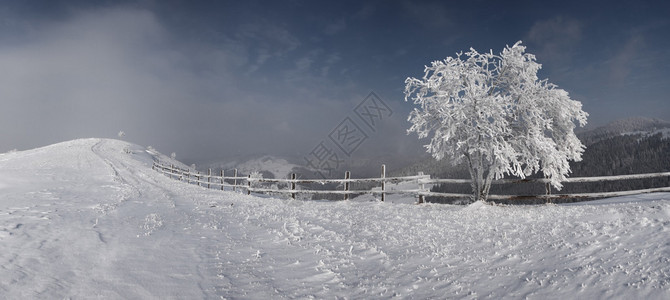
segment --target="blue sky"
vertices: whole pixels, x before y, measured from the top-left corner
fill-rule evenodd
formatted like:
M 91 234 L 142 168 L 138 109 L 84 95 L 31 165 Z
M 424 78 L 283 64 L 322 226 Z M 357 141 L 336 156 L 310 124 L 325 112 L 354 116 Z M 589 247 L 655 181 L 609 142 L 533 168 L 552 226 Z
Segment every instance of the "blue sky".
M 422 151 L 415 135 L 407 136 L 407 114 L 413 106 L 403 100 L 404 78 L 422 76 L 424 65 L 471 48 L 497 52 L 521 39 L 543 66 L 540 76 L 568 91 L 573 99 L 581 101 L 589 115 L 589 126 L 602 125 L 612 120 L 634 116 L 659 117 L 670 121 L 670 104 L 666 91 L 670 83 L 669 59 L 670 5 L 665 1 L 240 1 L 3 1 L 0 5 L 0 103 L 0 151 L 32 148 L 70 139 L 86 137 L 114 137 L 122 129 L 130 141 L 154 147 L 191 163 L 249 154 L 306 155 L 338 126 L 372 90 L 392 109 L 393 114 L 380 121 L 351 158 L 379 155 L 410 157 Z

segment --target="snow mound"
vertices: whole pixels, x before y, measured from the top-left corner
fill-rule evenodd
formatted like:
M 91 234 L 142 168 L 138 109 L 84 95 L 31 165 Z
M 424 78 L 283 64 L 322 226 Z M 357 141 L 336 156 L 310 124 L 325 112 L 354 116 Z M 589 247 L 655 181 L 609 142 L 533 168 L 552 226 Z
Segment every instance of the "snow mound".
M 481 210 L 491 206 L 490 205 L 483 201 L 477 201 L 473 203 L 466 206 L 465 210 Z
M 342 298 L 368 299 L 389 298 L 475 298 L 670 299 L 670 193 L 660 193 L 604 200 L 595 204 L 518 206 L 491 206 L 480 202 L 467 206 L 435 205 L 404 205 L 375 201 L 302 201 L 243 195 L 228 191 L 210 190 L 171 179 L 151 169 L 154 159 L 180 164 L 153 150 L 114 139 L 82 139 L 31 150 L 0 155 L 0 293 L 6 299 L 54 298 L 183 299 L 241 298 L 245 299 Z

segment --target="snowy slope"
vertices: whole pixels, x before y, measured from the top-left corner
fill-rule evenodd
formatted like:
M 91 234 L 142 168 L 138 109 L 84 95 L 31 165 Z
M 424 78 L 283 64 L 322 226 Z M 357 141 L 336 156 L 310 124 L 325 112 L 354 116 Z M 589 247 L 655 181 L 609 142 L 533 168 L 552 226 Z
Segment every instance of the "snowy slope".
M 670 122 L 656 118 L 634 117 L 614 121 L 606 125 L 590 130 L 580 132 L 577 134 L 580 139 L 587 147 L 591 144 L 617 136 L 633 134 L 640 134 L 644 136 L 654 135 L 660 133 L 667 138 L 670 127 Z
M 395 204 L 372 201 L 299 201 L 249 196 L 200 188 L 170 179 L 150 169 L 156 153 L 116 140 L 88 139 L 62 143 L 38 149 L 0 155 L 0 299 L 46 298 L 167 299 L 233 298 L 256 299 L 309 298 L 329 299 L 424 298 L 476 298 L 669 299 L 670 291 L 670 194 L 653 194 L 568 206 L 547 205 L 511 207 L 476 204 L 468 206 Z M 133 154 L 122 151 L 128 146 Z

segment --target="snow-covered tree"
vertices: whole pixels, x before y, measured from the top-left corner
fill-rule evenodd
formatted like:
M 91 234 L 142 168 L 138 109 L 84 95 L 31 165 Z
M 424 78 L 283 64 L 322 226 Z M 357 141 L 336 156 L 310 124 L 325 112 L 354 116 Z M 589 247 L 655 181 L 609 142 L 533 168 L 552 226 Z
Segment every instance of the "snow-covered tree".
M 562 182 L 570 172 L 569 160 L 579 161 L 585 148 L 573 132 L 576 125 L 585 126 L 588 114 L 582 110 L 581 102 L 570 99 L 567 92 L 545 80 L 539 80 L 537 74 L 541 66 L 532 54 L 526 53 L 520 41 L 511 47 L 507 46 L 498 56 L 492 52 L 480 53 L 474 49 L 426 66 L 423 78 L 407 78 L 405 82 L 405 101 L 411 99 L 418 107 L 411 112 L 408 119 L 412 124 L 407 133 L 416 132 L 421 139 L 433 134 L 430 143 L 425 146 L 435 159 L 450 158 L 454 164 L 467 163 L 472 180 L 473 200 L 487 200 L 492 180 L 511 175 L 523 178 L 540 171 L 559 190 Z

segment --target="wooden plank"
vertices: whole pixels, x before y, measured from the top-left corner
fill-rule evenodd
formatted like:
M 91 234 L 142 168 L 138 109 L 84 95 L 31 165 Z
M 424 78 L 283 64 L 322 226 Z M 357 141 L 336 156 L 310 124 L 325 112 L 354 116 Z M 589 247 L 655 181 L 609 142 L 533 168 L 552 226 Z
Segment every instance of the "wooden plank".
M 429 178 L 427 179 L 421 179 L 417 180 L 421 183 L 427 184 L 431 184 L 446 183 L 453 184 L 468 184 L 472 181 L 469 179 L 442 179 L 434 178 L 436 179 Z
M 658 192 L 670 192 L 670 187 L 663 187 L 661 188 L 655 188 L 638 190 L 607 192 L 589 193 L 567 194 L 534 195 L 489 195 L 488 199 L 495 200 L 511 200 L 534 199 L 559 199 L 580 198 L 584 199 L 595 198 L 605 198 L 640 194 Z M 451 198 L 467 198 L 473 196 L 470 194 L 456 194 L 432 192 L 421 192 L 420 195 L 440 197 Z
M 361 182 L 382 182 L 382 181 L 395 183 L 399 182 L 412 181 L 416 181 L 429 178 L 429 175 L 417 176 L 396 177 L 378 178 L 335 179 L 295 179 L 297 180 L 288 179 L 251 178 L 250 181 L 269 183 L 287 183 L 294 182 L 298 184 L 321 183 L 319 184 L 332 183 Z
M 662 177 L 670 176 L 670 172 L 662 172 L 660 173 L 648 173 L 642 174 L 620 175 L 607 176 L 585 177 L 566 178 L 565 183 L 574 183 L 611 181 L 624 180 L 638 179 Z M 528 183 L 549 183 L 551 179 L 543 178 L 528 178 L 522 179 L 506 178 L 506 179 L 493 180 L 492 184 L 505 184 Z M 472 181 L 469 179 L 444 179 L 433 178 L 429 179 L 419 179 L 420 182 L 428 184 L 444 183 L 457 184 L 468 184 Z
M 609 176 L 587 177 L 583 177 L 567 178 L 566 182 L 590 182 L 609 181 L 622 180 L 639 179 L 661 177 L 665 177 L 670 176 L 670 172 L 663 172 L 661 173 L 648 173 L 642 174 L 620 175 Z
M 277 193 L 292 193 L 315 194 L 344 194 L 342 195 L 351 194 L 380 194 L 383 192 L 379 190 L 351 190 L 347 191 L 341 190 L 298 190 L 292 191 L 287 189 L 283 190 L 262 188 L 249 188 L 250 191 L 255 192 L 262 193 L 266 192 Z M 390 194 L 408 194 L 415 195 L 421 192 L 418 188 L 413 190 L 388 190 L 383 193 Z

